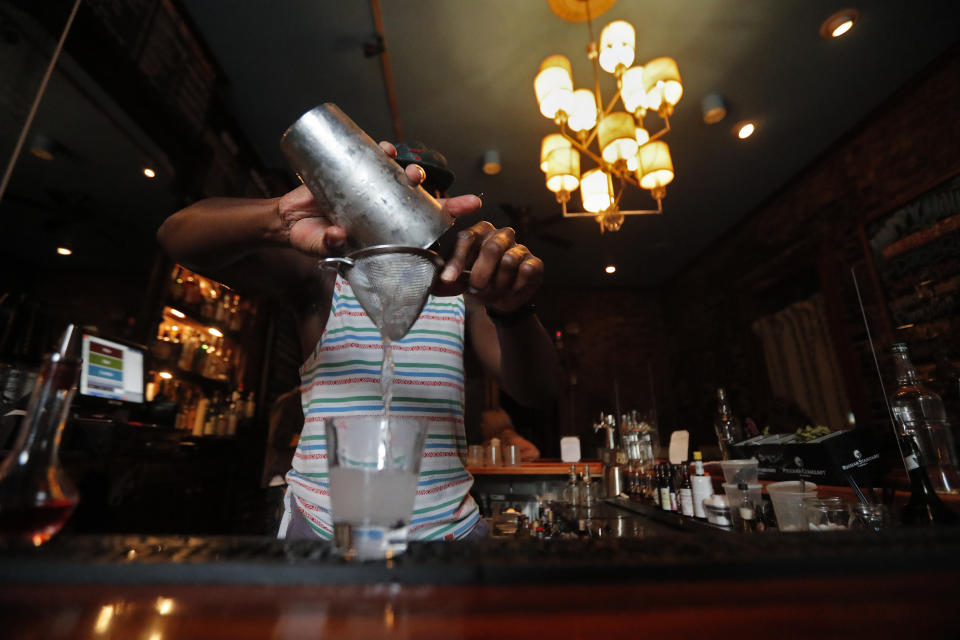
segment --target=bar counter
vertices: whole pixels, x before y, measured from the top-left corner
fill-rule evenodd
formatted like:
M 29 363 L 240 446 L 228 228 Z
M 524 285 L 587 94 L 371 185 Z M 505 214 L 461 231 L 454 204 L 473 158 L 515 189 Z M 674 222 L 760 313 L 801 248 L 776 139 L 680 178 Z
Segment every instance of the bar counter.
M 334 557 L 324 544 L 249 537 L 60 536 L 41 549 L 0 552 L 0 615 L 8 638 L 242 638 L 361 637 L 437 638 L 528 637 L 545 634 L 582 638 L 610 632 L 634 638 L 642 634 L 769 636 L 897 635 L 943 637 L 960 619 L 955 600 L 960 592 L 960 529 L 895 529 L 879 534 L 852 532 L 734 534 L 705 527 L 667 531 L 646 529 L 646 518 L 606 504 L 628 523 L 621 529 L 598 529 L 588 538 L 552 540 L 493 538 L 478 542 L 412 543 L 407 553 L 387 562 L 351 564 Z

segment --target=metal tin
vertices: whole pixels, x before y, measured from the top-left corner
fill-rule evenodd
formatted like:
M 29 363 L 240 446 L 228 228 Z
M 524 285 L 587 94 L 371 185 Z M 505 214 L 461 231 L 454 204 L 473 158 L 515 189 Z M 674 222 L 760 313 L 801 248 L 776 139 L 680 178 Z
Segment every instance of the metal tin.
M 424 248 L 431 246 L 453 223 L 452 218 L 444 212 L 439 202 L 419 186 L 413 186 L 402 168 L 333 103 L 325 103 L 307 112 L 288 128 L 281 139 L 280 146 L 290 165 L 334 223 L 345 230 L 349 249 L 356 250 L 379 245 L 399 245 Z

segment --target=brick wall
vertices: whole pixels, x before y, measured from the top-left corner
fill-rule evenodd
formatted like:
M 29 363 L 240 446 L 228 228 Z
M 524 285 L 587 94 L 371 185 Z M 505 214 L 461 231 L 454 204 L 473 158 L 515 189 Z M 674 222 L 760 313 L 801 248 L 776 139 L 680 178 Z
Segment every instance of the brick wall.
M 664 287 L 664 310 L 672 371 L 695 394 L 685 402 L 677 402 L 678 412 L 672 418 L 683 424 L 711 414 L 713 400 L 706 395 L 710 388 L 723 383 L 734 385 L 748 403 L 768 392 L 761 350 L 748 329 L 753 320 L 766 312 L 764 298 L 787 283 L 814 277 L 824 294 L 831 332 L 857 421 L 887 438 L 890 432 L 850 273 L 855 268 L 876 344 L 883 349 L 892 342 L 892 330 L 863 237 L 863 223 L 893 210 L 960 171 L 960 47 L 954 47 L 890 98 L 814 162 L 679 273 Z

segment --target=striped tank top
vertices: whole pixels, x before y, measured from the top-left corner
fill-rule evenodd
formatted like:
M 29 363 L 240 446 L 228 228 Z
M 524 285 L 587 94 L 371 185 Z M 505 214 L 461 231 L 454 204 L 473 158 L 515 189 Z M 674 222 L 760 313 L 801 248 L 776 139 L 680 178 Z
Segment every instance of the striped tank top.
M 479 509 L 469 493 L 474 478 L 465 470 L 466 442 L 463 417 L 464 397 L 463 351 L 464 347 L 465 305 L 462 296 L 438 298 L 430 296 L 418 319 L 404 339 L 392 342 L 395 371 L 391 412 L 406 417 L 423 417 L 429 422 L 408 538 L 419 540 L 458 539 L 468 535 L 479 520 Z M 380 385 L 382 346 L 380 335 L 358 303 L 347 281 L 337 276 L 330 315 L 320 340 L 301 368 L 301 396 L 305 422 L 287 479 L 286 510 L 280 530 L 284 532 L 292 510 L 297 508 L 318 538 L 332 539 L 332 520 L 330 510 L 324 420 L 329 417 L 383 415 Z

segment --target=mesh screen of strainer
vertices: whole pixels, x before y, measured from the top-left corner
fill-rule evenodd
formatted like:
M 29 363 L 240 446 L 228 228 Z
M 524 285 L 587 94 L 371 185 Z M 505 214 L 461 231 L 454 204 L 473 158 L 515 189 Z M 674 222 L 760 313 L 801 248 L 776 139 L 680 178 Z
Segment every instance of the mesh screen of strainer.
M 381 333 L 392 340 L 398 340 L 405 337 L 423 309 L 437 273 L 438 265 L 435 254 L 424 250 L 398 248 L 390 251 L 382 251 L 367 255 L 361 252 L 352 257 L 353 265 L 345 270 L 344 274 L 361 306 Z

